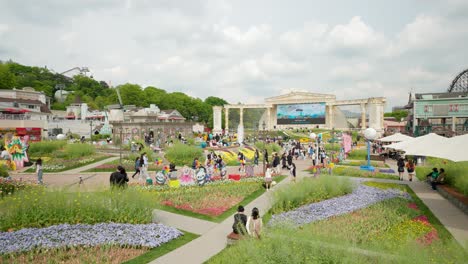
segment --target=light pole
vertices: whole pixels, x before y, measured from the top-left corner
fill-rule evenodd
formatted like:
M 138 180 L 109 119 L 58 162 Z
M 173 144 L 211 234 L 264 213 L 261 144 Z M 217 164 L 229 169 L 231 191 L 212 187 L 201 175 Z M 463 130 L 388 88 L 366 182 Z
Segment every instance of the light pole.
M 265 135 L 265 131 L 266 125 L 264 120 L 262 124 L 262 125 L 264 133 L 263 134 L 263 140 L 262 138 L 263 144 L 263 153 L 262 153 L 264 157 L 263 158 L 263 172 L 265 175 L 266 169 L 265 159 L 268 157 L 268 152 L 266 156 L 265 154 L 266 147 L 265 143 L 266 145 Z
M 376 170 L 375 169 L 370 163 L 370 142 L 376 138 L 377 137 L 377 133 L 375 129 L 371 128 L 367 128 L 364 132 L 364 136 L 366 140 L 367 144 L 367 165 L 360 166 L 360 168 L 361 170 L 372 171 L 372 172 Z
M 93 124 L 92 120 L 90 120 L 90 141 L 92 144 L 92 128 Z
M 119 163 L 121 166 L 122 162 L 122 151 L 123 137 L 122 132 L 123 134 L 123 129 L 124 128 L 120 127 L 120 140 L 119 155 Z

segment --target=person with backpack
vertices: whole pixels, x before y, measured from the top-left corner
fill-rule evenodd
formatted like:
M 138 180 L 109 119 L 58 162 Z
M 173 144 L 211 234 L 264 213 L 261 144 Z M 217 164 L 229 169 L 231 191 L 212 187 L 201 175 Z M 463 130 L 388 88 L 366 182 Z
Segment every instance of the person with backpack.
M 413 160 L 411 158 L 406 165 L 407 170 L 408 174 L 409 181 L 412 181 L 412 179 L 415 174 L 415 169 L 416 167 Z
M 400 157 L 397 162 L 398 171 L 399 175 L 399 179 L 400 181 L 404 180 L 403 177 L 405 165 L 405 163 L 402 157 Z

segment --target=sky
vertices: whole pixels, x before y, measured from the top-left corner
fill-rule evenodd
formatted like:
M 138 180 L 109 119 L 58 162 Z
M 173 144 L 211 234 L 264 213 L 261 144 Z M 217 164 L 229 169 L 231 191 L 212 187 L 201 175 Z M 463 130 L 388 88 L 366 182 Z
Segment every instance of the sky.
M 83 0 L 78 1 L 66 0 L 0 0 L 0 60 L 12 60 L 26 65 L 45 66 L 57 72 L 62 72 L 75 67 L 88 67 L 95 79 L 110 82 L 113 86 L 129 82 L 161 88 L 171 92 L 178 91 L 203 99 L 209 96 L 221 97 L 232 103 L 262 103 L 265 98 L 293 91 L 307 91 L 316 93 L 335 94 L 338 99 L 357 99 L 371 97 L 387 97 L 387 110 L 407 102 L 409 92 L 444 92 L 458 73 L 468 68 L 468 26 L 468 0 L 355 0 L 351 1 L 281 0 Z

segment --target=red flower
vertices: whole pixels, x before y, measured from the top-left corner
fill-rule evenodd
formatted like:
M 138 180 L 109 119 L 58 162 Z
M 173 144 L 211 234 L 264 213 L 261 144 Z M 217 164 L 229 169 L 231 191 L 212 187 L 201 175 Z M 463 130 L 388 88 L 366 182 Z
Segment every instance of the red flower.
M 416 210 L 420 210 L 419 209 L 416 203 L 409 203 L 407 206 L 408 208 Z

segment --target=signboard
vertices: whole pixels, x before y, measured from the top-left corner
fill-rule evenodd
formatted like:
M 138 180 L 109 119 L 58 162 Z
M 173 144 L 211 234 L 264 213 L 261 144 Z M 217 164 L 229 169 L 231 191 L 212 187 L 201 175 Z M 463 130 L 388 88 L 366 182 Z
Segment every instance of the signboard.
M 298 124 L 325 124 L 325 111 L 326 107 L 325 103 L 310 103 L 306 104 L 293 104 L 277 105 L 277 125 Z

